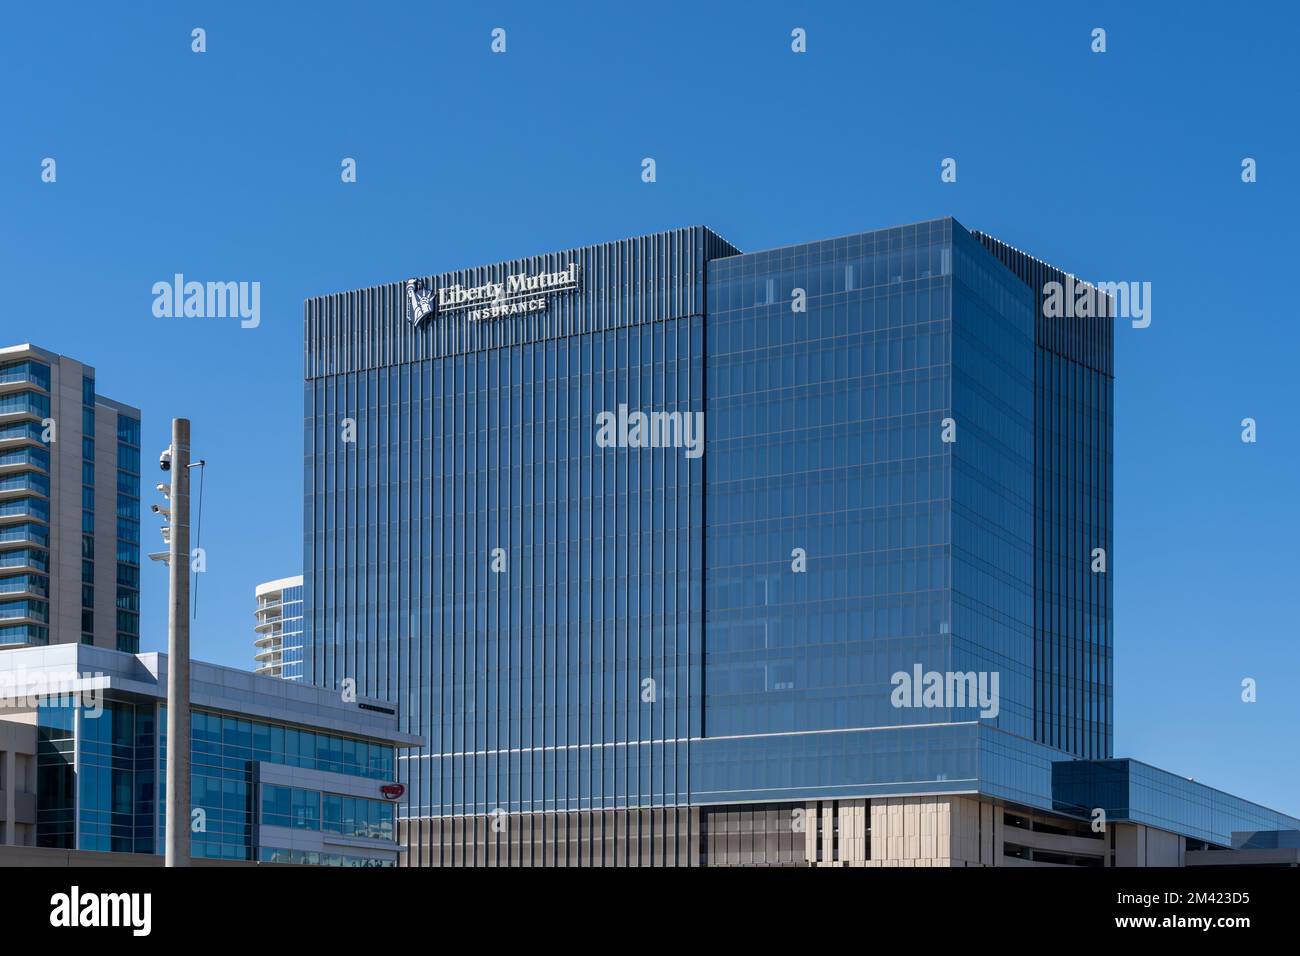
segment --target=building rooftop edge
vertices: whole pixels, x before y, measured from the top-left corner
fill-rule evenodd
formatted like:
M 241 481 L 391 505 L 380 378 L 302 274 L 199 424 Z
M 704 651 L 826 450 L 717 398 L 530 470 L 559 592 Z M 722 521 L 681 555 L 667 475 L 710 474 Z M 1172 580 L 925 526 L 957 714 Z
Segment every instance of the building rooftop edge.
M 702 230 L 738 252 L 731 255 L 743 254 L 736 246 L 711 227 L 699 223 L 687 226 L 678 227 L 624 237 L 619 239 L 568 247 L 463 266 L 430 273 L 418 273 L 389 281 L 312 295 L 303 298 L 305 303 L 358 292 L 370 292 L 401 284 L 410 278 L 424 276 L 444 276 L 475 269 L 506 265 L 523 260 L 536 259 L 548 256 L 579 253 L 618 243 L 658 237 L 676 233 Z
M 1132 757 L 1112 757 L 1108 758 L 1077 758 L 1073 761 L 1061 761 L 1098 764 L 1103 763 L 1132 763 L 1194 785 L 1199 788 L 1215 792 L 1235 800 L 1239 800 L 1296 822 L 1300 825 L 1300 818 L 1289 813 L 1210 784 L 1157 766 L 1141 759 Z
M 337 691 L 316 685 L 278 679 L 227 666 L 192 660 L 191 704 L 361 736 L 407 746 L 422 746 L 425 738 L 400 730 L 400 715 L 394 702 L 358 696 L 354 701 L 344 701 Z M 67 694 L 93 689 L 110 689 L 162 701 L 166 699 L 167 654 L 159 652 L 137 654 L 73 643 L 0 650 L 0 698 L 37 695 L 30 679 L 19 683 L 3 679 L 14 672 L 52 673 L 58 678 L 57 693 Z
M 301 574 L 296 575 L 273 580 L 260 583 L 255 586 L 255 596 L 260 596 L 265 594 L 283 590 L 290 587 L 303 585 L 305 577 Z

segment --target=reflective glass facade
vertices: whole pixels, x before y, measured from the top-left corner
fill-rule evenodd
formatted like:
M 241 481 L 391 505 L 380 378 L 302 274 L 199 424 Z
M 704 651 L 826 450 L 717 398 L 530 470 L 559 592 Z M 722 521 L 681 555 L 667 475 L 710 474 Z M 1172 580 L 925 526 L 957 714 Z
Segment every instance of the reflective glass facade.
M 303 588 L 301 584 L 286 589 L 284 596 L 283 617 L 283 627 L 281 633 L 282 670 L 281 675 L 284 679 L 299 680 L 303 679 L 303 635 L 304 631 L 303 616 Z
M 140 632 L 139 582 L 140 576 L 140 420 L 126 414 L 117 414 L 116 529 L 117 549 L 115 554 L 116 580 L 115 629 L 117 650 L 129 653 L 138 653 Z
M 393 840 L 394 803 L 324 790 L 258 784 L 260 764 L 299 768 L 371 781 L 391 781 L 395 775 L 393 746 L 349 736 L 196 709 L 191 713 L 192 805 L 202 818 L 191 839 L 192 856 L 219 859 L 288 861 L 283 850 L 260 846 L 258 826 L 285 826 L 384 841 Z M 163 851 L 167 739 L 165 706 L 154 702 L 102 701 L 98 707 L 73 697 L 49 698 L 38 707 L 37 846 L 143 853 Z M 341 865 L 380 865 L 393 854 L 367 854 L 361 846 L 345 856 L 316 852 L 314 862 Z
M 576 826 L 579 859 L 610 859 L 602 810 L 623 810 L 642 827 L 647 810 L 937 794 L 974 794 L 1051 812 L 1057 761 L 1111 757 L 1111 583 L 1089 565 L 1095 547 L 1111 553 L 1112 340 L 1109 320 L 1048 324 L 1041 313 L 1043 283 L 1064 274 L 948 218 L 746 255 L 704 228 L 680 230 L 307 300 L 305 320 L 305 679 L 399 702 L 405 729 L 427 743 L 402 761 L 412 863 L 482 862 L 483 821 L 503 812 L 541 830 L 529 852 L 513 830 L 500 861 L 541 855 Z M 628 413 L 700 418 L 707 453 L 692 455 L 680 444 L 638 441 Z M 582 277 L 515 313 L 507 288 L 540 273 Z M 697 809 L 651 827 L 705 826 Z M 937 673 L 949 691 L 929 700 L 918 685 Z M 473 311 L 457 299 L 491 298 L 494 309 Z M 916 679 L 917 693 L 899 696 L 900 675 Z
M 1029 287 L 1037 304 L 1035 326 L 1034 419 L 1034 739 L 1083 757 L 1102 758 L 1112 756 L 1113 588 L 1110 567 L 1113 549 L 1113 321 L 1108 315 L 1069 318 L 1044 315 L 1045 285 L 1054 282 L 1064 286 L 1074 280 L 1063 272 L 984 233 L 973 234 L 997 260 Z M 1105 573 L 1093 570 L 1098 549 L 1108 564 Z
M 690 414 L 704 409 L 704 289 L 706 261 L 735 250 L 699 227 L 425 279 L 431 286 L 478 285 L 516 275 L 579 268 L 580 288 L 551 295 L 548 309 L 503 321 L 436 321 L 413 335 L 400 287 L 385 287 L 308 302 L 305 555 L 310 677 L 331 687 L 353 677 L 359 693 L 398 701 L 408 730 L 426 737 L 428 748 L 405 762 L 409 814 L 433 816 L 687 803 L 688 741 L 701 733 L 703 459 L 676 448 L 597 447 L 596 416 L 629 409 Z
M 257 794 L 260 788 L 263 810 L 271 806 L 274 818 L 261 822 L 278 826 L 278 791 L 289 789 L 256 784 L 256 764 L 263 762 L 382 780 L 393 779 L 393 748 L 356 739 L 235 716 L 195 711 L 191 715 L 192 739 L 192 803 L 205 812 L 206 830 L 193 836 L 192 852 L 195 856 L 248 860 L 257 858 L 254 836 L 257 817 Z M 316 806 L 314 830 L 321 830 L 319 808 L 322 800 L 330 797 L 315 790 L 294 789 L 302 804 Z M 166 729 L 166 707 L 160 707 L 160 723 L 165 751 Z M 165 780 L 165 754 L 160 769 L 160 780 Z M 385 805 L 391 819 L 392 804 Z M 288 825 L 303 827 L 305 821 Z
M 914 661 L 947 660 L 951 640 L 952 460 L 938 424 L 951 406 L 952 256 L 943 222 L 927 228 L 890 231 L 718 260 L 710 265 L 707 375 L 709 436 L 707 472 L 705 734 L 712 737 L 936 722 L 935 715 L 890 706 L 890 674 Z M 806 312 L 792 309 L 798 289 L 805 295 Z
M 1232 834 L 1259 831 L 1298 831 L 1300 820 L 1130 758 L 1110 760 L 1058 762 L 1052 767 L 1057 811 L 1085 815 L 1098 806 L 1106 811 L 1107 818 L 1145 824 L 1223 846 L 1233 846 Z M 1281 836 L 1282 841 L 1296 837 Z
M 76 708 L 41 706 L 38 712 L 37 747 L 37 777 L 38 801 L 36 842 L 38 846 L 71 848 L 76 844 L 76 735 L 74 730 L 77 714 Z

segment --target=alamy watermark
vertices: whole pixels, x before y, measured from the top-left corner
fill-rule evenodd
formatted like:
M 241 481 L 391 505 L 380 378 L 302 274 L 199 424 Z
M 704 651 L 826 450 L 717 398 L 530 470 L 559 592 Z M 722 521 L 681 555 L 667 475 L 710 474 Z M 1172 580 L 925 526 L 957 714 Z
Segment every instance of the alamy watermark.
M 66 893 L 57 893 L 51 896 L 49 923 L 54 928 L 129 928 L 135 937 L 150 936 L 152 897 L 150 892 L 82 892 L 78 885 L 72 885 Z
M 650 412 L 630 411 L 626 404 L 619 404 L 617 412 L 601 411 L 596 416 L 596 445 L 601 448 L 682 448 L 687 459 L 699 458 L 704 454 L 705 412 L 654 411 Z
M 1151 322 L 1151 283 L 1134 281 L 1088 283 L 1067 275 L 1064 283 L 1055 281 L 1044 282 L 1042 312 L 1044 318 L 1131 318 L 1133 328 L 1147 328 Z
M 891 702 L 895 708 L 955 708 L 980 707 L 980 717 L 989 719 L 996 718 L 1000 711 L 1000 672 L 952 672 L 924 671 L 922 665 L 918 663 L 913 665 L 912 672 L 900 671 L 894 673 L 890 679 L 895 688 L 891 694 Z
M 161 281 L 153 283 L 152 292 L 154 299 L 152 310 L 155 317 L 240 318 L 241 328 L 257 328 L 260 324 L 260 281 L 205 282 L 186 281 L 182 273 L 176 273 L 171 282 Z
M 94 685 L 95 680 L 104 675 L 71 671 L 26 670 L 20 669 L 0 672 L 0 708 L 35 709 L 41 704 L 53 706 L 80 707 L 86 717 L 97 718 L 103 714 L 103 689 Z

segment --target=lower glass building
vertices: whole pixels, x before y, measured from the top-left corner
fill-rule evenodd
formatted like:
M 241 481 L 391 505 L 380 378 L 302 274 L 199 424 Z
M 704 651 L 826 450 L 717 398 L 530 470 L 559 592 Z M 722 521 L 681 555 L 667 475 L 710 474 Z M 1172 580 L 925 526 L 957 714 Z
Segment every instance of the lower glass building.
M 358 866 L 394 866 L 399 860 L 395 818 L 396 751 L 416 740 L 397 731 L 396 710 L 384 702 L 365 699 L 344 701 L 339 694 L 193 661 L 191 731 L 192 857 L 224 860 Z M 27 727 L 35 763 L 35 818 L 29 842 L 38 847 L 129 853 L 162 853 L 164 844 L 167 729 L 165 654 L 134 655 L 73 644 L 44 649 L 0 651 L 0 719 L 12 728 Z
M 755 863 L 1125 864 L 1182 861 L 1189 845 L 1231 847 L 1233 831 L 1287 829 L 1297 821 L 1245 802 L 1212 801 L 1211 814 L 1126 815 L 1116 803 L 1103 830 L 1093 828 L 1115 791 L 1057 767 L 1107 766 L 1112 755 L 1113 335 L 1108 315 L 1049 320 L 1042 296 L 1067 274 L 948 218 L 746 255 L 703 226 L 496 263 L 309 299 L 305 311 L 304 679 L 399 702 L 404 729 L 427 743 L 401 757 L 400 836 L 412 865 L 603 865 Z

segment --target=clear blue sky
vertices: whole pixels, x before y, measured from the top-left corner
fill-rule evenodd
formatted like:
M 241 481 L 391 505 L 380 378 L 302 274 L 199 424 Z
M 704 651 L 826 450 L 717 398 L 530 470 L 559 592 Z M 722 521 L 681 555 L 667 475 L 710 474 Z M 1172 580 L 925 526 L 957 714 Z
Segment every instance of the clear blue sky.
M 211 565 L 201 584 L 194 656 L 239 667 L 250 664 L 253 583 L 298 572 L 301 560 L 302 302 L 306 296 L 695 223 L 707 224 L 747 251 L 951 214 L 1085 278 L 1152 282 L 1152 327 L 1117 330 L 1115 613 L 1117 751 L 1300 814 L 1297 494 L 1300 465 L 1294 303 L 1297 133 L 1294 5 L 863 3 L 609 4 L 159 3 L 10 4 L 1 16 L 0 341 L 30 341 L 96 365 L 100 392 L 143 407 L 148 460 L 166 443 L 173 414 L 193 418 L 196 453 L 210 460 L 202 534 Z M 262 326 L 244 331 L 232 320 L 153 318 L 150 287 L 179 271 L 194 279 L 261 281 Z M 145 568 L 143 649 L 165 647 L 164 578 L 160 565 Z M 189 354 L 186 374 L 171 380 L 162 370 L 164 344 Z M 1242 444 L 1239 421 L 1258 419 L 1259 443 Z M 791 28 L 807 28 L 808 54 L 790 52 Z M 1259 680 L 1258 703 L 1240 702 L 1242 677 Z M 358 183 L 340 183 L 342 157 L 358 160 Z M 942 158 L 958 159 L 958 182 L 940 183 Z M 490 32 L 505 27 L 509 52 L 489 53 Z M 1240 182 L 1244 156 L 1258 159 L 1258 183 Z M 657 159 L 658 183 L 641 183 L 640 160 Z M 1090 30 L 1107 29 L 1107 53 L 1090 53 Z M 206 28 L 208 53 L 192 54 L 190 30 Z M 57 159 L 57 183 L 40 182 L 42 158 Z

